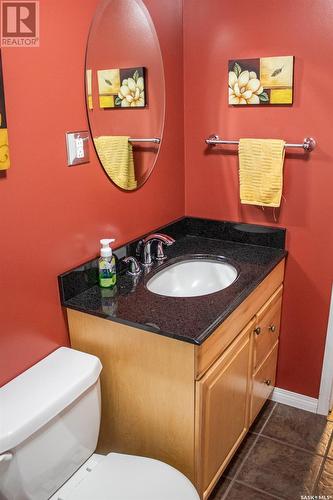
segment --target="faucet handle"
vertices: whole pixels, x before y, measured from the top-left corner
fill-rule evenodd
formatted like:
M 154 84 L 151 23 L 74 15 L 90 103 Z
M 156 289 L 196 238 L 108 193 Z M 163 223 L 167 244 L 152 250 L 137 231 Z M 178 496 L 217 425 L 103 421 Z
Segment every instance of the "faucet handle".
M 156 242 L 160 244 L 158 250 L 159 260 L 164 260 L 165 258 L 163 251 L 162 244 L 168 246 L 172 245 L 175 241 L 172 237 L 161 233 L 153 233 L 143 238 L 143 258 L 142 262 L 143 266 L 150 266 L 152 262 L 151 247 L 152 243 Z
M 141 272 L 142 270 L 136 258 L 132 256 L 127 256 L 129 257 L 125 257 L 123 260 L 124 263 L 129 263 L 129 268 L 126 273 L 132 276 L 138 276 Z
M 157 244 L 156 252 L 156 256 L 155 259 L 160 262 L 165 260 L 167 257 L 164 253 L 163 245 L 169 246 L 173 244 L 175 241 L 173 238 L 167 235 L 163 234 L 158 234 L 159 238 L 156 238 Z
M 144 244 L 144 243 L 143 239 L 142 239 L 138 241 L 135 252 L 136 254 L 136 258 L 139 259 L 140 259 L 142 255 L 142 251 Z
M 157 241 L 156 255 L 155 259 L 158 261 L 163 261 L 168 258 L 167 257 L 164 253 L 163 245 L 165 244 L 168 246 L 172 243 L 167 244 L 163 242 L 160 240 Z

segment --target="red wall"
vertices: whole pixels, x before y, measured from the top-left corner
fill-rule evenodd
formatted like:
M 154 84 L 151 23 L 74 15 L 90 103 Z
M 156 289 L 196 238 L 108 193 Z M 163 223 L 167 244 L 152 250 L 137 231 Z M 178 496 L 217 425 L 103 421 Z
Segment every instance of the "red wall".
M 60 305 L 57 286 L 57 274 L 96 256 L 99 248 L 99 239 L 104 236 L 116 236 L 118 246 L 124 242 L 180 216 L 184 214 L 184 196 L 182 96 L 182 26 L 181 0 L 150 0 L 145 2 L 151 12 L 160 41 L 164 62 L 167 85 L 167 103 L 164 139 L 154 172 L 144 186 L 136 192 L 125 193 L 116 188 L 107 178 L 97 160 L 91 146 L 91 163 L 69 169 L 66 165 L 65 131 L 87 129 L 84 92 L 84 68 L 85 46 L 90 23 L 98 0 L 42 0 L 41 5 L 41 32 L 39 48 L 2 48 L 11 159 L 12 166 L 6 174 L 0 174 L 0 233 L 1 237 L 0 258 L 0 315 L 1 321 L 0 344 L 0 386 L 61 345 L 68 344 L 66 323 Z
M 333 68 L 330 63 L 333 57 L 333 5 L 331 0 L 276 0 L 233 3 L 219 0 L 210 0 L 209 4 L 195 0 L 184 0 L 184 54 L 186 193 L 186 214 L 204 217 L 283 226 L 287 228 L 287 248 L 289 252 L 285 281 L 282 330 L 279 357 L 277 385 L 282 388 L 318 398 L 323 352 L 326 332 L 333 265 L 332 203 L 333 169 L 332 114 L 333 110 Z M 287 154 L 285 162 L 284 197 L 277 224 L 271 210 L 239 205 L 237 162 L 235 146 L 209 152 L 204 146 L 203 140 L 212 133 L 217 133 L 228 140 L 243 137 L 283 138 L 291 142 L 301 142 L 305 136 L 313 136 L 318 142 L 318 148 L 309 156 L 305 156 L 299 149 Z M 264 57 L 275 55 L 295 55 L 295 99 L 293 107 L 232 107 L 227 105 L 227 59 Z
M 277 224 L 287 227 L 288 258 L 277 383 L 279 387 L 317 397 L 325 338 L 332 273 L 333 239 L 331 217 L 333 207 L 331 191 L 333 176 L 330 111 L 332 107 L 333 6 L 330 0 L 281 0 L 242 2 L 236 5 L 218 0 L 184 0 L 184 62 L 186 206 L 184 211 L 183 132 L 183 74 L 181 25 L 182 21 L 181 0 L 145 0 L 155 23 L 162 50 L 165 69 L 167 100 L 164 140 L 154 172 L 145 185 L 136 192 L 125 193 L 117 189 L 106 177 L 91 147 L 91 160 L 89 164 L 71 168 L 66 167 L 65 131 L 87 129 L 83 84 L 85 43 L 90 23 L 98 0 L 42 0 L 41 5 L 41 47 L 36 49 L 10 48 L 2 49 L 12 166 L 7 174 L 0 174 L 0 232 L 1 236 L 0 267 L 0 386 L 59 346 L 68 344 L 66 323 L 60 306 L 56 275 L 97 255 L 100 236 L 114 235 L 120 244 L 184 214 L 221 219 L 276 224 L 271 211 L 239 205 L 238 197 L 237 155 L 232 147 L 225 154 L 219 149 L 212 153 L 205 149 L 203 139 L 215 132 L 227 138 L 252 137 L 280 137 L 296 143 L 311 134 L 318 140 L 318 147 L 306 160 L 301 152 L 287 153 L 285 165 L 285 197 Z M 235 108 L 227 106 L 227 62 L 229 58 L 246 58 L 275 55 L 295 55 L 295 104 L 291 107 Z

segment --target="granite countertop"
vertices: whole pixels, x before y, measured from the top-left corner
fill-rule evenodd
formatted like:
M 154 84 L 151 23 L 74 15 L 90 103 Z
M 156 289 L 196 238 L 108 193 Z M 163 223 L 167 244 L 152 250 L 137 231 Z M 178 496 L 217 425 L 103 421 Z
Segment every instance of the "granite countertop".
M 65 294 L 63 280 L 69 273 L 59 277 L 63 306 L 124 324 L 184 341 L 200 345 L 241 303 L 286 255 L 286 251 L 282 248 L 250 244 L 209 237 L 210 232 L 200 231 L 204 236 L 194 235 L 192 231 L 187 231 L 181 236 L 172 226 L 163 228 L 164 233 L 176 236 L 176 242 L 166 249 L 167 261 L 154 264 L 148 273 L 143 273 L 137 278 L 133 278 L 123 271 L 119 272 L 116 290 L 102 289 L 93 281 L 82 291 L 78 290 Z M 238 276 L 235 282 L 225 289 L 205 296 L 183 298 L 162 296 L 150 292 L 146 287 L 146 283 L 154 273 L 176 260 L 186 259 L 190 255 L 205 255 L 224 256 L 238 271 Z M 87 273 L 87 267 L 82 266 L 72 272 Z

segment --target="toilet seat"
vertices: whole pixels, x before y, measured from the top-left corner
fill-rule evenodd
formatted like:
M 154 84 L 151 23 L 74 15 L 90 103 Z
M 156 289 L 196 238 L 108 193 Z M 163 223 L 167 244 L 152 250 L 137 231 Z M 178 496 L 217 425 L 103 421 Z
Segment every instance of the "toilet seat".
M 181 473 L 174 468 L 160 461 L 148 458 L 115 453 L 111 453 L 101 459 L 93 469 L 79 483 L 68 495 L 55 495 L 51 498 L 56 498 L 63 500 L 199 500 L 199 496 L 191 482 Z

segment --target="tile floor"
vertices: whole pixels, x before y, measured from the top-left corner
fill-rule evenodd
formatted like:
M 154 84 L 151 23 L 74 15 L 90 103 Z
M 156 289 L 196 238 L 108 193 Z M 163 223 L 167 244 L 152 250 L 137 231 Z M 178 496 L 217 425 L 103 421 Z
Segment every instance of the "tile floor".
M 333 422 L 328 422 L 325 417 L 274 402 L 268 401 L 254 423 L 245 439 L 209 498 L 209 500 L 267 500 L 272 499 L 297 500 L 333 500 L 333 445 L 332 440 Z

